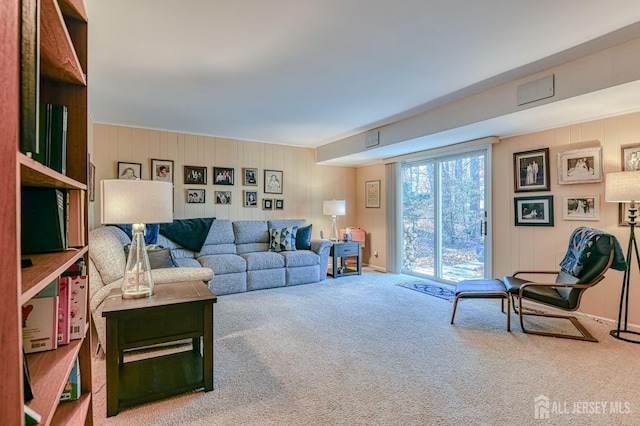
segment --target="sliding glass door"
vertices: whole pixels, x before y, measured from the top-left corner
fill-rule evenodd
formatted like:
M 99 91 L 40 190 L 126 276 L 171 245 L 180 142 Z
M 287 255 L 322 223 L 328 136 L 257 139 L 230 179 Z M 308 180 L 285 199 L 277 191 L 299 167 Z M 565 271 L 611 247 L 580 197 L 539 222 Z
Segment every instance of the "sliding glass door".
M 489 261 L 485 247 L 488 243 L 487 192 L 487 149 L 482 150 L 404 163 L 401 171 L 402 187 L 403 268 L 404 273 L 428 277 L 442 282 L 456 282 L 462 279 L 479 279 L 489 275 L 488 267 Z

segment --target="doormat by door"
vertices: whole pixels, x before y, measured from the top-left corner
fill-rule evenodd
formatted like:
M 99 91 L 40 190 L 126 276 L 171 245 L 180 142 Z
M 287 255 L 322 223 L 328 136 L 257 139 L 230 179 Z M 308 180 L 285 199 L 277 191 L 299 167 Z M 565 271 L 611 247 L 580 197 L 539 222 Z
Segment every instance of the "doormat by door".
M 412 282 L 401 283 L 396 285 L 410 289 L 446 300 L 453 301 L 455 297 L 455 294 L 453 290 L 434 284 L 429 283 L 425 281 L 410 281 Z

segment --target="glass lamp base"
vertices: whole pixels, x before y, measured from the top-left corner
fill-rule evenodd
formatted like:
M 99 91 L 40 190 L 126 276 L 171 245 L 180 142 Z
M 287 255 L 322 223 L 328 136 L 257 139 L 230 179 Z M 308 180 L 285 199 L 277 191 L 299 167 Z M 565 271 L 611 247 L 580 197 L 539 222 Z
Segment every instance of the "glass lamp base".
M 141 298 L 153 296 L 153 284 L 150 265 L 144 241 L 143 231 L 145 228 L 143 224 L 134 224 L 132 227 L 133 238 L 128 257 L 121 289 L 123 298 Z

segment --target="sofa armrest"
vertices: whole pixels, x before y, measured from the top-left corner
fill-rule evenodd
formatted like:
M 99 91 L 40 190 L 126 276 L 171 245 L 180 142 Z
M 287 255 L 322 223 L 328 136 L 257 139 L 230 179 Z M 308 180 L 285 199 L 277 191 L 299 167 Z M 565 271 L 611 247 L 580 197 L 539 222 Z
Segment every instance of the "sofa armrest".
M 323 250 L 328 250 L 333 244 L 333 242 L 329 240 L 323 239 L 311 239 L 311 250 L 315 252 L 316 254 L 321 255 Z
M 210 268 L 202 267 L 179 267 L 175 268 L 170 268 L 152 269 L 151 272 L 154 284 L 162 284 L 178 282 L 193 281 L 200 281 L 209 282 L 213 277 L 213 272 Z
M 328 260 L 331 246 L 333 245 L 333 241 L 322 239 L 311 239 L 311 250 L 315 252 L 319 256 L 320 266 L 320 281 L 326 279 L 328 268 Z

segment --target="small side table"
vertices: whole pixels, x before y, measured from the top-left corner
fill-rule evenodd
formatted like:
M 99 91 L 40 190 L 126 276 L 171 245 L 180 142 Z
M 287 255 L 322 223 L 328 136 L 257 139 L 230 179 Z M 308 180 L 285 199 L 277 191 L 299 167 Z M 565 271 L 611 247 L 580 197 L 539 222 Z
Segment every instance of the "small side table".
M 335 242 L 331 248 L 330 255 L 332 258 L 332 272 L 327 274 L 335 278 L 354 274 L 361 275 L 362 267 L 361 242 Z M 348 268 L 345 258 L 349 258 L 352 257 L 356 257 L 356 269 Z
M 106 319 L 106 338 L 107 342 L 106 361 L 107 417 L 116 415 L 122 407 L 143 403 L 201 388 L 207 391 L 213 390 L 213 304 L 218 300 L 205 283 L 199 281 L 156 285 L 152 297 L 136 299 L 122 299 L 120 289 L 112 290 L 104 303 L 103 315 Z M 194 349 L 160 356 L 151 352 L 145 359 L 125 362 L 124 357 L 126 351 L 157 344 L 177 341 L 191 338 Z

